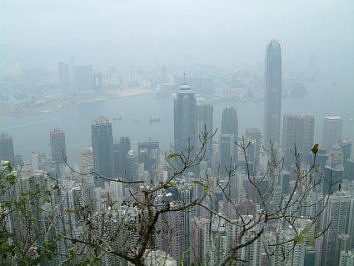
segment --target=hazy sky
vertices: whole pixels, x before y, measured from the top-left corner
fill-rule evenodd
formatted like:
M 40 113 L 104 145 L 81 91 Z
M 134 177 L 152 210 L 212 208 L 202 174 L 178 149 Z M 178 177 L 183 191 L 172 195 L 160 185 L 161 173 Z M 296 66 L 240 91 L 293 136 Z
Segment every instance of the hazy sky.
M 10 53 L 13 45 L 27 48 L 50 47 L 53 54 L 57 53 L 68 58 L 78 54 L 90 61 L 95 57 L 112 58 L 138 62 L 155 60 L 162 63 L 187 58 L 192 61 L 211 63 L 255 62 L 264 59 L 264 45 L 272 38 L 279 39 L 285 52 L 284 57 L 290 60 L 296 60 L 300 57 L 306 58 L 311 54 L 321 57 L 329 58 L 354 57 L 354 35 L 353 31 L 354 19 L 354 2 L 350 0 L 239 0 L 219 1 L 199 0 L 162 0 L 158 1 L 148 0 L 81 0 L 0 0 L 1 37 L 0 43 Z

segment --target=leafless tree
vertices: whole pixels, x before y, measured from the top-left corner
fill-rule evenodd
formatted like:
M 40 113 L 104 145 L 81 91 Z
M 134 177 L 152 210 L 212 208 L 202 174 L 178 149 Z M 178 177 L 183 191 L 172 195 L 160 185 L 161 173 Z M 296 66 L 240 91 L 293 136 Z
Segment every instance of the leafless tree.
M 206 159 L 206 146 L 216 132 L 211 133 L 204 130 L 199 137 L 199 144 L 189 141 L 185 150 L 180 152 L 169 152 L 165 154 L 169 174 L 166 179 L 156 173 L 155 183 L 147 184 L 142 180 L 129 181 L 125 179 L 105 177 L 95 172 L 79 173 L 67 164 L 74 174 L 101 178 L 109 182 L 125 185 L 129 194 L 121 202 L 112 200 L 108 194 L 104 203 L 90 196 L 90 188 L 84 182 L 69 194 L 64 186 L 53 180 L 46 185 L 46 200 L 37 201 L 36 208 L 40 208 L 40 218 L 43 223 L 42 231 L 47 234 L 40 242 L 42 247 L 44 243 L 56 243 L 50 251 L 58 256 L 63 263 L 68 265 L 84 263 L 93 264 L 112 259 L 117 263 L 139 265 L 146 265 L 149 252 L 156 249 L 158 240 L 164 238 L 165 260 L 171 251 L 170 243 L 177 239 L 181 232 L 189 238 L 196 232 L 191 232 L 195 219 L 195 210 L 202 212 L 203 220 L 196 228 L 201 225 L 206 237 L 204 241 L 211 256 L 217 254 L 218 259 L 212 258 L 199 261 L 192 261 L 196 248 L 193 241 L 184 244 L 179 263 L 200 263 L 214 265 L 245 265 L 252 259 L 248 252 L 250 246 L 257 244 L 264 253 L 266 258 L 278 257 L 285 261 L 296 246 L 313 241 L 327 229 L 318 227 L 318 220 L 328 201 L 328 197 L 322 197 L 315 200 L 311 199 L 312 193 L 320 184 L 320 180 L 313 178 L 318 166 L 316 161 L 317 151 L 313 149 L 313 161 L 305 168 L 301 166 L 299 154 L 294 148 L 295 168 L 289 193 L 285 194 L 279 193 L 279 184 L 282 171 L 282 159 L 277 157 L 273 147 L 268 151 L 268 164 L 264 173 L 259 176 L 254 176 L 249 167 L 247 152 L 250 143 L 242 139 L 238 146 L 244 158 L 245 170 L 240 170 L 231 164 L 227 171 L 227 177 L 222 179 L 208 174 L 187 176 L 188 172 L 192 171 Z M 240 200 L 233 195 L 235 187 L 235 181 L 242 172 L 247 183 L 256 196 L 251 200 L 253 208 L 242 209 Z M 8 221 L 3 216 L 13 209 L 4 206 L 2 201 L 1 224 L 8 233 Z M 174 228 L 169 222 L 178 217 L 186 221 L 182 229 Z M 180 196 L 177 200 L 171 200 L 168 196 L 172 190 Z M 227 236 L 227 245 L 222 248 L 216 244 Z M 14 235 L 8 234 L 1 241 L 12 241 Z M 287 237 L 279 237 L 279 230 L 287 230 Z M 222 196 L 222 208 L 219 208 L 218 194 Z M 188 185 L 188 196 L 180 189 Z M 32 243 L 26 249 L 40 246 Z M 28 209 L 33 217 L 34 212 Z

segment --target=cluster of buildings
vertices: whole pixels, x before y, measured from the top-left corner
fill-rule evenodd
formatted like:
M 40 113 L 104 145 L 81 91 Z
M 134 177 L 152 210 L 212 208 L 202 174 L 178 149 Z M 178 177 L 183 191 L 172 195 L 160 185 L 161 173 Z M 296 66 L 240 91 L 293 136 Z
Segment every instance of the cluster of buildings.
M 73 63 L 69 64 L 63 62 L 59 62 L 58 65 L 59 80 L 59 84 L 63 90 L 67 89 L 71 87 L 75 87 L 77 91 L 81 92 L 88 91 L 103 91 L 103 73 L 95 71 L 92 65 L 77 65 Z
M 239 133 L 237 112 L 234 107 L 228 106 L 223 110 L 221 125 L 213 125 L 213 106 L 203 99 L 197 98 L 191 87 L 185 84 L 181 86 L 174 100 L 174 152 L 189 160 L 198 156 L 198 163 L 175 177 L 173 186 L 159 190 L 156 195 L 154 206 L 182 207 L 203 196 L 206 190 L 211 194 L 202 202 L 207 208 L 199 206 L 162 213 L 158 218 L 148 251 L 144 258 L 147 265 L 176 265 L 182 262 L 186 265 L 219 265 L 226 261 L 228 266 L 235 264 L 234 257 L 243 265 L 354 265 L 354 161 L 351 157 L 353 144 L 342 137 L 343 121 L 340 116 L 328 116 L 324 118 L 322 139 L 315 157 L 311 150 L 314 144 L 315 120 L 312 114 L 281 114 L 282 70 L 281 50 L 279 42 L 273 40 L 267 45 L 265 73 L 264 129 L 250 127 L 243 133 Z M 121 137 L 118 143 L 113 141 L 112 124 L 106 117 L 100 116 L 91 123 L 92 146 L 80 150 L 79 163 L 72 172 L 66 163 L 65 133 L 58 128 L 50 132 L 51 159 L 34 153 L 29 164 L 15 159 L 12 136 L 0 135 L 0 159 L 22 166 L 20 179 L 16 185 L 20 191 L 36 183 L 46 187 L 53 182 L 46 177 L 46 173 L 51 173 L 61 185 L 58 214 L 63 219 L 56 221 L 58 230 L 65 230 L 70 237 L 79 237 L 87 231 L 80 216 L 66 210 L 78 208 L 82 202 L 89 202 L 90 213 L 98 218 L 104 216 L 110 229 L 107 233 L 115 234 L 112 249 L 132 254 L 140 239 L 139 232 L 144 215 L 134 200 L 139 200 L 141 190 L 163 184 L 183 165 L 183 160 L 165 159 L 159 147 L 159 142 L 150 140 L 133 145 L 128 137 Z M 286 199 L 297 193 L 293 191 L 299 171 L 311 168 L 316 185 L 307 192 L 303 199 L 305 203 L 295 210 L 285 209 L 298 217 L 291 223 L 284 218 L 264 223 L 264 210 L 276 211 Z M 127 261 L 107 251 L 101 258 L 104 265 L 128 265 Z M 69 83 L 69 70 L 67 65 L 59 64 L 60 79 L 64 86 Z M 77 83 L 83 75 L 95 76 L 89 68 L 79 68 L 77 72 Z M 62 239 L 58 248 L 64 253 L 71 246 L 68 241 Z M 280 160 L 276 174 L 270 163 L 272 155 Z M 249 180 L 260 180 L 256 192 Z M 44 221 L 44 213 L 36 213 L 39 221 Z M 266 193 L 270 193 L 266 206 L 264 201 Z M 63 258 L 59 256 L 54 263 L 60 263 Z M 100 82 L 96 76 L 96 86 Z M 263 178 L 270 174 L 272 178 Z M 125 182 L 116 182 L 117 178 Z

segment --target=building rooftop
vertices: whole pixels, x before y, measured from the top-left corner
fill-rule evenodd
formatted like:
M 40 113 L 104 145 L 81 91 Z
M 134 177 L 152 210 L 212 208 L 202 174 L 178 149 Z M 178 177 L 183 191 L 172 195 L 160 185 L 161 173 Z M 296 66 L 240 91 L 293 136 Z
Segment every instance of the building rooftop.
M 325 119 L 330 120 L 340 120 L 343 119 L 339 116 L 326 116 Z
M 93 123 L 94 124 L 105 124 L 109 123 L 109 119 L 106 117 L 102 115 L 101 115 L 95 119 Z
M 191 87 L 188 85 L 185 84 L 180 86 L 180 90 L 186 91 L 191 90 Z

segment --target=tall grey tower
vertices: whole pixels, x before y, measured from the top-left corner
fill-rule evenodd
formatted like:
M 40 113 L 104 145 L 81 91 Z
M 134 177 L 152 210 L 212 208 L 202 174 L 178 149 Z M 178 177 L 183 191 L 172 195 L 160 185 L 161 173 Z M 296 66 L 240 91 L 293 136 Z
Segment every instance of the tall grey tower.
M 197 134 L 196 111 L 196 102 L 195 95 L 190 86 L 186 85 L 182 85 L 177 93 L 177 97 L 174 101 L 174 147 L 176 152 L 180 152 L 185 151 L 188 147 L 189 140 L 191 145 L 195 146 L 197 139 Z
M 236 143 L 238 138 L 238 123 L 237 114 L 236 110 L 232 107 L 231 106 L 227 106 L 227 107 L 223 109 L 222 115 L 221 128 L 221 134 L 223 135 L 227 134 L 232 135 L 233 139 L 233 144 L 232 161 L 237 164 L 237 147 Z
M 13 140 L 11 136 L 3 134 L 1 134 L 0 137 L 0 161 L 2 160 L 6 161 L 10 161 L 10 163 L 14 164 L 15 162 L 14 148 L 13 144 Z
M 92 144 L 93 154 L 94 168 L 95 172 L 101 175 L 112 178 L 113 174 L 113 146 L 112 125 L 106 117 L 100 116 L 93 122 L 91 126 L 92 134 Z M 97 179 L 96 186 L 104 186 L 104 179 Z
M 261 144 L 262 146 L 261 140 L 262 136 L 261 135 L 261 130 L 257 128 L 248 128 L 247 127 L 245 136 L 246 142 L 250 144 L 249 145 L 246 151 L 247 151 L 247 156 L 250 172 L 251 174 L 255 175 L 259 169 L 260 162 Z
M 271 142 L 280 145 L 280 134 L 281 112 L 282 79 L 282 69 L 281 48 L 279 42 L 275 40 L 271 40 L 267 47 L 266 51 L 265 68 L 265 85 L 264 120 L 264 144 L 267 145 Z
M 314 143 L 314 125 L 315 121 L 313 115 L 307 114 L 303 115 L 289 114 L 284 114 L 283 119 L 282 148 L 284 156 L 284 168 L 288 170 L 292 167 L 295 167 L 296 160 L 295 157 L 295 145 L 298 153 L 300 153 L 302 162 L 306 162 L 306 159 L 312 158 L 311 152 L 311 148 Z
M 50 131 L 50 138 L 51 154 L 52 160 L 57 163 L 64 163 L 64 160 L 66 160 L 66 154 L 65 139 L 65 135 L 64 131 L 56 128 L 54 130 Z
M 197 118 L 197 134 L 201 134 L 204 130 L 206 130 L 210 139 L 208 139 L 207 147 L 206 152 L 206 157 L 207 159 L 211 159 L 212 155 L 212 147 L 213 141 L 211 137 L 213 133 L 213 106 L 207 103 L 205 99 L 198 99 L 197 106 L 197 110 L 196 114 Z M 208 160 L 209 163 L 212 160 Z

